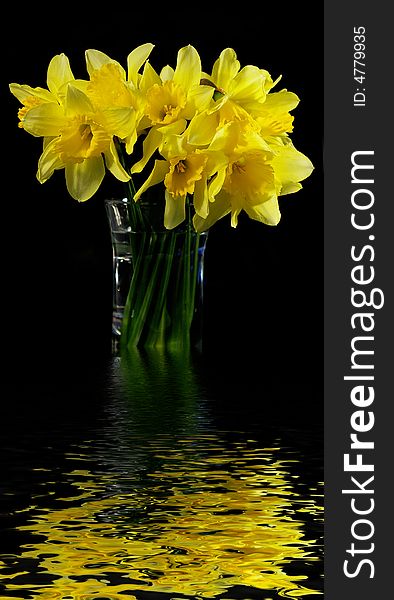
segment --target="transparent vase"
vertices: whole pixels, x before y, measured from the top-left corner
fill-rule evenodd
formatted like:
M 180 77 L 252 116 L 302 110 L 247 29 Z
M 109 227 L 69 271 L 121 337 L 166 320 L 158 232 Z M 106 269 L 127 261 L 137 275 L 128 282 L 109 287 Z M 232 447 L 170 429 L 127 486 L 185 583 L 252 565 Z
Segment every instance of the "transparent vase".
M 157 229 L 157 225 L 149 215 L 155 213 L 151 206 L 141 205 L 146 217 L 144 221 L 145 225 L 143 230 L 133 230 L 130 212 L 133 208 L 128 199 L 109 199 L 105 201 L 111 236 L 113 256 L 113 304 L 112 331 L 114 340 L 119 343 L 120 348 L 145 347 L 179 348 L 193 346 L 200 347 L 202 342 L 204 271 L 204 260 L 207 238 L 207 233 L 196 233 L 189 222 L 172 230 Z

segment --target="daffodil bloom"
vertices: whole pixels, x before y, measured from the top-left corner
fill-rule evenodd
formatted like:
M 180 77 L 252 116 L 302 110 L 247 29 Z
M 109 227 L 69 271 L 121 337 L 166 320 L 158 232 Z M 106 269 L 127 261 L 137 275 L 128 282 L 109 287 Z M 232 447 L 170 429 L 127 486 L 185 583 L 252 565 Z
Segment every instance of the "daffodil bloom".
M 131 169 L 132 173 L 141 172 L 161 143 L 164 135 L 169 133 L 180 134 L 185 130 L 187 123 L 197 112 L 201 112 L 206 109 L 210 102 L 214 91 L 212 87 L 200 84 L 201 76 L 201 60 L 195 48 L 190 45 L 179 50 L 177 57 L 177 62 L 175 70 L 168 66 L 163 69 L 159 75 L 148 65 L 144 71 L 141 80 L 140 88 L 146 93 L 146 104 L 145 113 L 150 122 L 150 129 L 144 141 L 143 148 L 143 157 Z
M 285 90 L 277 94 L 269 96 L 269 92 L 275 84 L 268 72 L 262 69 L 249 65 L 241 69 L 234 50 L 227 48 L 221 54 L 215 63 L 211 75 L 203 74 L 202 83 L 209 85 L 214 88 L 213 101 L 206 109 L 195 116 L 190 124 L 190 140 L 197 145 L 210 143 L 219 129 L 228 123 L 236 121 L 244 123 L 248 122 L 248 126 L 263 135 L 278 135 L 291 130 L 293 118 L 286 112 L 297 105 L 298 99 L 296 95 Z
M 141 158 L 131 166 L 130 173 L 140 173 L 157 151 L 162 157 L 155 161 L 150 174 L 135 195 L 135 201 L 151 186 L 162 183 L 165 191 L 165 228 L 172 229 L 185 220 L 185 200 L 190 195 L 195 213 L 194 224 L 198 231 L 205 229 L 227 214 L 231 214 L 231 226 L 236 227 L 242 209 L 252 218 L 273 225 L 280 221 L 278 197 L 301 190 L 301 181 L 311 174 L 313 167 L 309 159 L 294 147 L 289 137 L 293 129 L 293 117 L 290 113 L 300 101 L 297 95 L 284 89 L 278 92 L 271 91 L 281 77 L 274 81 L 268 71 L 252 65 L 241 66 L 233 49 L 225 48 L 214 63 L 211 74 L 203 73 L 200 56 L 191 44 L 179 50 L 175 69 L 168 65 L 156 72 L 148 60 L 154 46 L 148 42 L 129 52 L 126 68 L 103 52 L 91 49 L 85 52 L 88 80 L 75 79 L 66 56 L 61 53 L 52 59 L 47 70 L 47 89 L 12 83 L 9 88 L 22 104 L 19 113 L 19 126 L 32 135 L 44 137 L 44 149 L 39 161 L 37 177 L 41 183 L 50 178 L 55 170 L 64 168 L 68 190 L 75 199 L 83 201 L 91 197 L 100 186 L 107 168 L 118 180 L 126 182 L 131 178 L 125 167 L 125 158 L 119 159 L 118 150 L 124 148 L 126 154 L 132 154 L 139 136 L 144 135 Z
M 215 194 L 209 193 L 210 202 L 208 215 L 204 218 L 197 214 L 194 218 L 194 225 L 197 231 L 203 231 L 209 228 L 218 220 L 231 213 L 231 225 L 236 228 L 239 214 L 243 210 L 253 219 L 269 225 L 277 225 L 280 219 L 278 196 L 297 191 L 302 186 L 299 182 L 310 174 L 313 168 L 309 159 L 295 149 L 289 141 L 283 142 L 273 141 L 271 145 L 249 127 L 249 123 L 232 122 L 226 125 L 218 131 L 210 147 L 212 149 L 223 150 L 228 159 L 222 186 L 218 186 Z
M 244 123 L 233 122 L 222 127 L 217 133 L 210 146 L 211 150 L 223 150 L 227 157 L 227 163 L 222 180 L 222 185 L 214 194 L 210 193 L 209 213 L 205 219 L 196 214 L 194 224 L 197 230 L 201 231 L 210 227 L 220 218 L 231 213 L 231 225 L 236 228 L 238 221 L 238 215 L 244 209 L 251 218 L 261 220 L 266 217 L 265 212 L 261 212 L 261 205 L 276 198 L 274 171 L 271 165 L 273 153 L 261 137 L 248 127 L 248 122 Z
M 97 111 L 102 111 L 102 121 L 106 129 L 124 141 L 127 153 L 132 153 L 144 115 L 145 99 L 138 89 L 139 80 L 141 76 L 138 72 L 148 57 L 153 48 L 153 44 L 143 44 L 128 55 L 128 70 L 127 74 L 121 65 L 102 52 L 95 50 L 86 50 L 86 61 L 90 80 L 87 85 L 85 91 Z M 121 125 L 119 121 L 119 108 L 123 108 Z
M 203 153 L 193 150 L 181 148 L 181 144 L 168 142 L 166 150 L 161 151 L 167 155 L 167 160 L 156 160 L 152 171 L 147 179 L 134 196 L 134 200 L 138 201 L 140 197 L 148 188 L 159 183 L 164 182 L 165 190 L 165 199 L 164 226 L 168 229 L 172 229 L 184 221 L 186 216 L 185 209 L 185 203 L 187 194 L 193 194 L 195 189 L 196 182 L 200 180 L 207 160 Z
M 67 188 L 71 196 L 78 201 L 84 201 L 90 198 L 98 189 L 103 179 L 106 165 L 115 177 L 122 181 L 126 181 L 130 178 L 120 163 L 114 144 L 113 138 L 103 126 L 104 119 L 102 114 L 96 113 L 90 100 L 83 92 L 72 84 L 68 84 L 63 107 L 56 103 L 44 103 L 30 109 L 24 119 L 24 128 L 30 133 L 47 138 L 44 145 L 44 150 L 39 160 L 37 178 L 42 183 L 48 180 L 55 170 L 64 168 L 65 172 Z
M 208 213 L 209 189 L 220 177 L 219 172 L 224 170 L 226 163 L 226 158 L 222 152 L 214 150 L 210 151 L 197 148 L 188 142 L 188 129 L 182 135 L 170 134 L 165 136 L 160 147 L 160 152 L 165 160 L 156 160 L 152 172 L 134 196 L 134 200 L 138 201 L 143 193 L 152 186 L 164 182 L 166 207 L 165 205 L 164 224 L 167 229 L 172 229 L 184 221 L 185 217 L 185 203 L 187 195 L 193 195 L 193 205 L 197 214 L 206 217 Z
M 248 65 L 241 68 L 234 49 L 226 48 L 215 62 L 211 75 L 203 76 L 214 85 L 216 90 L 214 111 L 219 111 L 221 125 L 234 119 L 240 119 L 245 120 L 250 115 L 265 102 L 266 96 L 273 83 L 268 72 L 253 65 Z
M 66 86 L 69 82 L 73 82 L 75 79 L 70 67 L 68 58 L 65 54 L 55 55 L 50 62 L 47 71 L 47 83 L 48 89 L 38 87 L 34 88 L 30 86 L 11 83 L 9 87 L 12 94 L 22 103 L 23 107 L 19 109 L 18 116 L 20 120 L 18 126 L 23 129 L 26 116 L 31 109 L 43 104 L 51 103 L 60 104 L 63 102 Z

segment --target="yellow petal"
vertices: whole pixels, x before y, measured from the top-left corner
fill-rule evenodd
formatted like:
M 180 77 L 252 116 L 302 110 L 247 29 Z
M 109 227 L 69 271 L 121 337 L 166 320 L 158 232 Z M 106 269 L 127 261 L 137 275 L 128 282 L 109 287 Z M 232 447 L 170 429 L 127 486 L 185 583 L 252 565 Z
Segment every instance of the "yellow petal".
M 269 72 L 263 69 L 262 70 L 262 71 L 265 77 L 265 89 L 267 93 L 274 87 L 277 85 L 282 78 L 282 75 L 279 75 L 275 81 L 272 78 Z
M 245 210 L 250 218 L 261 222 L 267 225 L 275 226 L 279 223 L 281 216 L 280 212 L 277 197 L 270 199 L 259 205 L 249 206 L 245 206 Z
M 200 217 L 204 219 L 208 216 L 209 208 L 209 204 L 207 184 L 207 179 L 204 175 L 200 180 L 195 183 L 195 187 L 193 197 L 193 204 L 196 212 Z
M 160 153 L 168 160 L 176 158 L 180 159 L 185 158 L 187 154 L 187 150 L 185 147 L 185 138 L 182 136 L 174 134 L 166 134 L 163 138 L 159 148 Z
M 12 83 L 8 86 L 11 92 L 22 104 L 23 102 L 30 98 L 37 98 L 43 102 L 54 102 L 55 100 L 54 96 L 47 90 L 41 87 L 33 88 L 27 85 L 21 85 L 16 83 Z
M 164 181 L 165 176 L 169 170 L 169 162 L 161 160 L 156 160 L 153 169 L 151 173 L 147 179 L 144 183 L 139 189 L 134 196 L 134 200 L 138 200 L 143 193 L 150 187 Z
M 166 189 L 165 196 L 165 200 L 164 225 L 166 229 L 173 229 L 185 220 L 185 196 L 172 196 Z
M 102 156 L 95 156 L 78 163 L 68 163 L 65 167 L 66 183 L 68 191 L 73 198 L 79 201 L 86 201 L 94 195 L 100 186 L 105 174 L 104 162 Z
M 231 212 L 231 226 L 234 228 L 236 228 L 238 224 L 238 217 L 242 209 L 242 208 L 238 206 L 236 207 L 232 207 Z
M 47 140 L 44 146 L 44 150 L 40 158 L 38 163 L 38 167 L 37 178 L 40 183 L 43 183 L 49 179 L 53 174 L 54 170 L 59 169 L 64 167 L 64 163 L 62 161 L 56 148 L 57 144 L 57 139 L 55 138 L 48 142 Z
M 110 149 L 104 152 L 105 164 L 108 169 L 117 179 L 121 181 L 126 182 L 130 180 L 130 176 L 125 170 L 121 164 L 119 158 L 113 139 L 110 144 Z
M 128 74 L 128 81 L 131 81 L 137 88 L 138 80 L 138 72 L 149 56 L 154 47 L 154 45 L 150 43 L 146 43 L 136 48 L 129 54 L 127 58 Z
M 274 169 L 276 179 L 280 181 L 282 185 L 301 181 L 308 177 L 312 172 L 314 168 L 310 160 L 303 154 L 297 150 L 295 148 L 290 142 L 286 145 L 278 145 L 272 146 L 276 154 L 272 162 L 272 166 Z
M 296 183 L 290 182 L 290 183 L 282 185 L 280 189 L 280 196 L 286 195 L 289 194 L 294 193 L 302 189 L 302 185 L 300 183 Z
M 241 130 L 237 122 L 232 123 L 230 122 L 218 128 L 210 145 L 209 149 L 213 151 L 219 151 L 219 152 L 224 150 L 231 154 L 236 146 L 239 145 L 239 139 L 241 134 Z
M 221 52 L 220 56 L 215 63 L 212 72 L 212 79 L 216 86 L 226 91 L 229 85 L 240 69 L 240 64 L 233 49 L 227 48 Z
M 182 118 L 167 125 L 164 125 L 157 127 L 157 131 L 164 135 L 171 134 L 179 134 L 183 133 L 185 129 L 187 124 L 186 120 Z
M 143 145 L 143 157 L 138 162 L 133 165 L 131 169 L 131 173 L 137 173 L 141 172 L 160 144 L 162 140 L 162 134 L 152 127 L 144 140 Z
M 211 105 L 212 97 L 214 92 L 214 88 L 210 86 L 202 85 L 196 86 L 189 92 L 186 105 L 184 114 L 185 118 L 190 119 L 198 112 L 204 111 Z
M 160 70 L 160 80 L 163 82 L 172 80 L 174 77 L 174 70 L 171 66 L 167 65 Z
M 100 69 L 104 65 L 108 63 L 116 63 L 121 69 L 125 80 L 125 72 L 122 66 L 112 59 L 105 53 L 97 50 L 92 49 L 88 49 L 85 53 L 86 62 L 87 70 L 90 76 L 92 75 L 95 70 Z
M 189 91 L 194 85 L 198 85 L 201 77 L 201 63 L 199 55 L 193 46 L 189 45 L 179 50 L 178 55 L 176 69 L 175 69 L 173 81 L 182 87 L 185 91 Z
M 195 228 L 197 232 L 202 232 L 207 230 L 220 219 L 222 218 L 231 212 L 231 204 L 229 195 L 222 191 L 215 201 L 209 204 L 209 213 L 206 219 L 202 218 L 197 214 L 193 217 L 193 223 Z
M 268 94 L 265 101 L 264 106 L 267 109 L 271 111 L 277 111 L 281 113 L 290 111 L 294 109 L 298 105 L 299 101 L 299 97 L 295 93 L 284 90 L 279 91 L 281 92 L 276 92 Z
M 67 85 L 66 104 L 66 114 L 80 114 L 80 115 L 92 113 L 94 111 L 93 106 L 87 95 L 81 90 L 71 84 Z
M 55 96 L 59 96 L 61 94 L 61 90 L 68 82 L 75 80 L 70 66 L 68 57 L 63 53 L 54 57 L 53 57 L 49 64 L 47 74 L 47 82 L 48 88 Z
M 216 195 L 220 192 L 223 186 L 226 176 L 226 167 L 221 167 L 217 172 L 216 176 L 210 181 L 209 186 L 209 198 L 211 202 L 215 200 Z
M 142 93 L 146 93 L 149 88 L 156 84 L 159 85 L 161 84 L 161 80 L 159 76 L 149 62 L 146 62 L 144 66 L 143 72 L 138 86 Z
M 135 130 L 136 124 L 136 113 L 134 109 L 130 107 L 121 107 L 117 108 L 110 108 L 102 111 L 99 119 L 100 123 L 110 135 L 114 135 L 122 139 L 130 135 Z
M 130 156 L 133 152 L 135 143 L 137 142 L 138 136 L 137 131 L 138 130 L 134 129 L 131 134 L 127 136 L 124 140 L 126 149 L 126 151 Z
M 29 133 L 35 136 L 52 137 L 60 135 L 60 130 L 67 124 L 67 120 L 64 115 L 61 107 L 56 103 L 51 103 L 44 103 L 30 109 L 26 114 L 23 120 L 23 128 Z
M 198 145 L 204 146 L 210 144 L 216 132 L 218 124 L 217 114 L 213 113 L 209 114 L 205 111 L 199 114 L 198 114 L 191 120 L 187 130 L 187 138 L 189 143 L 193 145 L 200 146 Z
M 239 103 L 259 100 L 260 101 L 264 99 L 266 94 L 265 95 L 264 82 L 265 80 L 261 70 L 256 67 L 250 65 L 244 67 L 236 76 L 231 83 L 228 90 L 231 96 L 231 99 Z

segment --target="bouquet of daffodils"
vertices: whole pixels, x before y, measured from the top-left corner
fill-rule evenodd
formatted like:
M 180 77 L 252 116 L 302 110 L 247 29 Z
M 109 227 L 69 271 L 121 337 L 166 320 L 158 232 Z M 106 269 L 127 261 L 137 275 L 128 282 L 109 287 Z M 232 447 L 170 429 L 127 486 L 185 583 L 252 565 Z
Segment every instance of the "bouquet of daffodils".
M 277 225 L 280 219 L 278 197 L 301 190 L 301 182 L 311 174 L 313 166 L 309 159 L 295 148 L 289 136 L 293 129 L 293 117 L 290 112 L 299 102 L 297 95 L 285 89 L 272 91 L 281 78 L 274 81 L 266 70 L 250 65 L 242 68 L 233 49 L 224 49 L 213 65 L 211 73 L 203 72 L 198 51 L 190 45 L 179 49 L 175 68 L 168 65 L 157 72 L 148 60 L 154 45 L 147 43 L 136 48 L 128 54 L 126 68 L 103 52 L 96 50 L 86 50 L 87 79 L 76 79 L 65 54 L 56 55 L 50 62 L 47 73 L 47 89 L 12 83 L 10 89 L 23 106 L 19 110 L 19 126 L 32 135 L 43 138 L 43 151 L 38 162 L 37 178 L 42 183 L 48 180 L 56 170 L 64 169 L 68 193 L 78 201 L 86 201 L 97 192 L 107 171 L 126 185 L 130 207 L 131 230 L 153 233 L 134 251 L 134 257 L 146 255 L 148 243 L 150 255 L 157 240 L 140 207 L 148 189 L 156 185 L 163 205 L 162 230 L 178 232 L 183 226 L 190 234 L 205 232 L 220 219 L 229 214 L 232 227 L 236 227 L 242 210 L 251 218 L 268 225 Z M 164 299 L 167 293 L 160 294 L 162 309 L 145 302 L 148 293 L 142 282 L 148 280 L 151 288 L 169 278 L 167 271 L 155 281 L 138 271 L 144 261 L 135 259 L 134 274 L 125 315 L 125 337 L 131 345 L 137 345 L 143 336 L 142 321 L 151 320 L 148 315 L 156 314 L 155 325 L 160 334 L 153 336 L 156 341 L 163 338 L 163 332 L 176 317 L 172 317 Z M 188 310 L 182 312 L 184 325 L 177 329 L 188 330 L 193 313 L 192 298 L 196 288 L 193 284 L 188 292 L 182 291 L 183 305 L 188 305 Z M 138 295 L 144 298 L 145 317 L 140 317 L 133 299 Z M 159 255 L 167 252 L 166 266 L 173 262 L 172 250 L 164 250 L 160 241 Z M 141 319 L 135 333 L 133 321 Z

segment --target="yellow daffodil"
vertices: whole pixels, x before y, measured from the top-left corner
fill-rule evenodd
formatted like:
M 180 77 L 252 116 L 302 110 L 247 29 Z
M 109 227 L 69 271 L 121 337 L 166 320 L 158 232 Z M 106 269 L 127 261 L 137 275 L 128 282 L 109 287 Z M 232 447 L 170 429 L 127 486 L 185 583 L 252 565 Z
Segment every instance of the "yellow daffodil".
M 280 78 L 274 81 L 268 71 L 252 65 L 242 67 L 233 48 L 225 48 L 214 63 L 211 74 L 203 73 L 200 57 L 196 49 L 189 44 L 178 51 L 175 69 L 168 65 L 156 72 L 148 60 L 154 46 L 147 42 L 128 53 L 126 68 L 103 52 L 91 49 L 85 52 L 88 80 L 75 79 L 67 57 L 63 53 L 52 58 L 47 71 L 47 89 L 12 83 L 9 88 L 22 105 L 19 111 L 19 126 L 32 135 L 44 137 L 44 149 L 39 161 L 37 177 L 41 183 L 50 178 L 55 170 L 64 168 L 68 191 L 78 201 L 87 200 L 98 190 L 107 168 L 119 181 L 127 181 L 131 178 L 126 169 L 125 160 L 134 150 L 138 137 L 144 135 L 142 142 L 142 157 L 131 166 L 130 173 L 141 173 L 155 153 L 162 155 L 155 162 L 150 174 L 134 196 L 137 201 L 149 187 L 159 183 L 163 184 L 165 193 L 165 228 L 172 229 L 185 220 L 185 200 L 190 195 L 195 214 L 194 224 L 198 232 L 208 228 L 224 215 L 231 214 L 231 225 L 236 228 L 239 214 L 243 209 L 251 218 L 275 226 L 280 220 L 278 197 L 301 190 L 301 181 L 310 175 L 314 167 L 309 159 L 294 147 L 289 136 L 293 129 L 293 117 L 290 113 L 300 101 L 297 95 L 284 89 L 278 92 L 271 91 Z M 124 148 L 125 154 L 120 158 L 117 153 Z
M 65 90 L 67 84 L 74 81 L 74 77 L 69 64 L 69 60 L 65 54 L 55 55 L 50 62 L 47 71 L 47 83 L 48 89 L 38 87 L 34 88 L 30 86 L 11 83 L 9 87 L 12 94 L 22 103 L 23 107 L 19 110 L 18 115 L 20 120 L 18 126 L 23 129 L 26 116 L 31 109 L 40 105 L 49 103 L 61 104 L 64 98 Z
M 149 160 L 160 145 L 164 134 L 172 133 L 180 134 L 185 130 L 187 123 L 196 113 L 205 110 L 210 102 L 214 91 L 211 86 L 201 85 L 201 60 L 195 48 L 189 45 L 179 50 L 175 70 L 168 66 L 161 71 L 160 76 L 156 74 L 152 68 L 148 67 L 142 76 L 141 87 L 146 93 L 146 103 L 145 114 L 149 118 L 151 126 L 143 145 L 143 157 L 131 169 L 132 173 L 141 172 Z M 151 84 L 149 88 L 147 82 Z
M 214 97 L 215 101 L 206 111 L 204 117 L 205 123 L 204 127 L 206 131 L 209 123 L 211 130 L 211 140 L 218 128 L 232 121 L 246 121 L 264 136 L 283 135 L 292 131 L 293 118 L 288 112 L 297 106 L 299 99 L 294 93 L 283 90 L 277 93 L 270 93 L 273 86 L 279 81 L 280 77 L 274 82 L 267 71 L 251 65 L 246 66 L 240 69 L 240 64 L 233 49 L 227 48 L 221 54 L 215 63 L 211 75 L 204 75 L 203 81 L 215 87 Z
M 98 189 L 103 179 L 105 173 L 104 156 L 106 165 L 113 175 L 122 181 L 127 181 L 129 177 L 120 164 L 112 137 L 103 126 L 101 121 L 102 115 L 95 113 L 92 103 L 82 91 L 69 83 L 65 97 L 64 106 L 53 103 L 44 103 L 30 109 L 24 119 L 24 128 L 34 135 L 48 137 L 44 146 L 44 150 L 39 160 L 37 178 L 42 183 L 49 179 L 53 174 L 54 170 L 64 168 L 65 172 L 67 188 L 73 198 L 80 201 L 84 201 L 90 198 Z
M 239 214 L 243 210 L 253 219 L 269 225 L 275 225 L 281 220 L 277 196 L 296 191 L 302 186 L 299 182 L 310 174 L 313 168 L 309 159 L 295 149 L 291 143 L 277 142 L 270 145 L 258 134 L 250 128 L 248 121 L 244 123 L 235 121 L 226 125 L 219 130 L 210 146 L 211 149 L 223 150 L 228 160 L 221 187 L 216 185 L 216 192 L 210 194 L 209 214 L 204 218 L 197 214 L 194 218 L 194 225 L 197 231 L 203 231 L 209 228 L 219 219 L 231 213 L 231 225 L 236 228 Z
M 251 218 L 262 220 L 260 206 L 275 198 L 275 185 L 274 172 L 271 164 L 273 153 L 261 137 L 248 127 L 248 123 L 233 122 L 222 127 L 217 133 L 210 147 L 211 150 L 222 150 L 228 158 L 221 187 L 217 186 L 216 193 L 210 193 L 209 213 L 205 219 L 196 214 L 194 224 L 197 230 L 201 231 L 210 227 L 219 219 L 231 212 L 231 225 L 236 228 L 238 221 L 238 215 L 244 209 Z
M 223 124 L 234 119 L 247 119 L 249 115 L 253 115 L 253 111 L 258 107 L 265 102 L 266 96 L 268 91 L 272 86 L 272 80 L 268 72 L 253 65 L 247 65 L 241 69 L 235 52 L 232 48 L 227 48 L 221 52 L 219 57 L 214 64 L 211 75 L 206 75 L 206 79 L 212 83 L 215 87 L 216 91 L 215 95 L 216 103 L 213 109 L 215 111 L 220 111 L 220 122 Z
M 161 146 L 160 151 L 165 160 L 156 160 L 152 172 L 134 196 L 134 200 L 138 201 L 141 195 L 150 187 L 164 181 L 165 191 L 165 203 L 164 224 L 167 229 L 172 229 L 185 220 L 185 203 L 187 194 L 192 195 L 196 190 L 196 185 L 201 179 L 209 157 L 203 152 L 188 145 L 185 136 L 172 134 L 167 136 Z
M 97 111 L 102 111 L 102 120 L 107 131 L 110 131 L 125 142 L 127 152 L 131 155 L 137 138 L 139 129 L 144 115 L 145 99 L 138 89 L 138 83 L 141 76 L 138 72 L 153 48 L 153 44 L 143 44 L 128 55 L 128 71 L 127 76 L 122 66 L 102 52 L 95 50 L 86 50 L 86 61 L 90 80 L 86 87 L 86 93 Z M 123 109 L 121 121 L 119 119 L 119 108 Z

